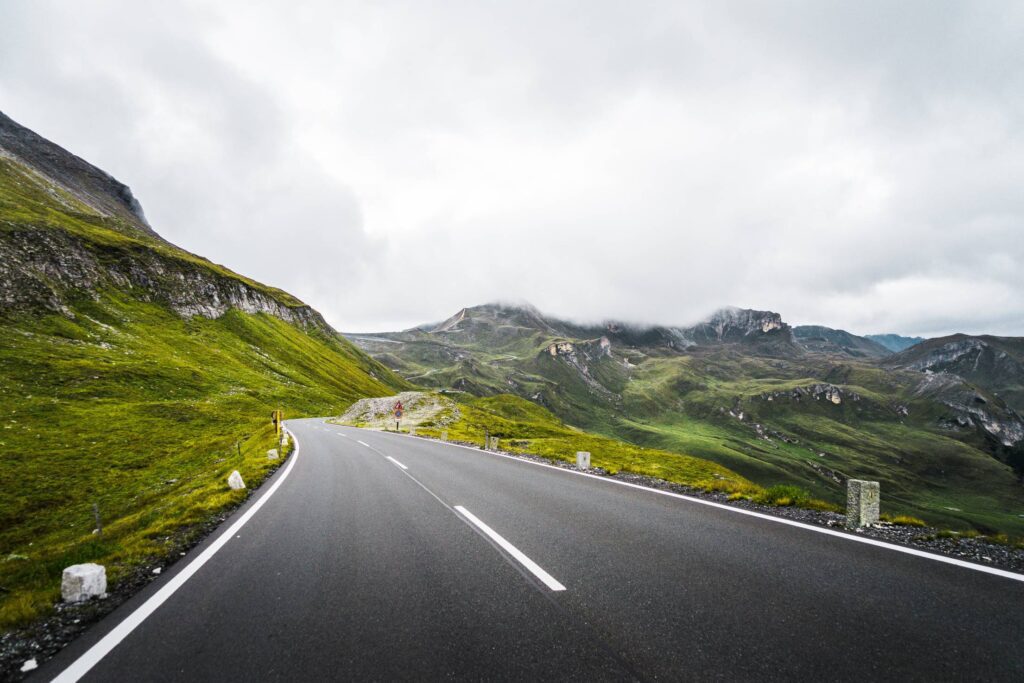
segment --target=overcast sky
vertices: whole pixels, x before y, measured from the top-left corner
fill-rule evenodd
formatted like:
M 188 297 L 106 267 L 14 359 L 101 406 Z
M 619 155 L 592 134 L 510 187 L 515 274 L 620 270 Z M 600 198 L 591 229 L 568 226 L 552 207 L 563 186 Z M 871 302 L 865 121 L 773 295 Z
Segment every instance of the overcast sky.
M 185 2 L 0 0 L 0 110 L 130 184 L 156 230 L 172 242 L 302 298 L 345 331 L 392 330 L 446 317 L 460 308 L 492 300 L 528 300 L 544 311 L 574 319 L 688 323 L 723 305 L 776 310 L 790 323 L 818 323 L 862 333 L 887 332 L 934 335 L 956 331 L 1024 334 L 1024 2 L 867 2 L 484 2 Z

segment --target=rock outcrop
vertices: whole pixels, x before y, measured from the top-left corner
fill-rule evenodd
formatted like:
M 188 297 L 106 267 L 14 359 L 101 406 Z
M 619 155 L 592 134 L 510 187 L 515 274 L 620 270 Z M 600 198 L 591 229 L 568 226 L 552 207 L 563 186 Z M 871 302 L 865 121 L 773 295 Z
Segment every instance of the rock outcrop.
M 200 316 L 217 319 L 231 309 L 271 315 L 293 324 L 335 333 L 317 312 L 283 292 L 253 282 L 164 241 L 147 223 L 141 208 L 128 187 L 97 168 L 0 114 L 0 182 L 5 183 L 5 193 L 26 209 L 25 219 L 0 225 L 0 311 L 60 312 L 70 316 L 73 301 L 83 298 L 100 299 L 104 291 L 120 291 L 138 300 L 164 304 L 183 317 Z M 64 208 L 65 216 L 56 216 L 51 208 L 55 204 Z

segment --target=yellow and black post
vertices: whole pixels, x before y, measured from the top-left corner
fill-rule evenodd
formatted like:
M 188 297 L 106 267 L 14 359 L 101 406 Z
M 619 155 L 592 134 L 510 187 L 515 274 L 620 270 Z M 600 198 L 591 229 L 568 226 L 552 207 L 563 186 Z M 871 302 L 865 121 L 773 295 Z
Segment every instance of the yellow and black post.
M 272 412 L 272 421 L 275 427 L 276 433 L 279 435 L 281 431 L 282 422 L 283 418 L 283 410 L 276 410 Z

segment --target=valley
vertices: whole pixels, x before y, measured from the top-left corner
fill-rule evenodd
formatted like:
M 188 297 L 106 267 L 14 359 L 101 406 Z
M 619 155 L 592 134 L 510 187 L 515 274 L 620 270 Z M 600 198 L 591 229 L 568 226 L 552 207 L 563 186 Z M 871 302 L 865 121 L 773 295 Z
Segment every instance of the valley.
M 532 307 L 491 304 L 461 310 L 449 320 L 396 333 L 351 335 L 354 343 L 413 383 L 480 396 L 514 394 L 544 407 L 572 426 L 640 445 L 710 459 L 760 485 L 795 484 L 834 504 L 843 501 L 847 477 L 877 479 L 882 483 L 886 505 L 892 512 L 920 516 L 935 525 L 1024 534 L 1024 489 L 1020 485 L 1022 422 L 1013 370 L 1023 367 L 1012 340 L 981 338 L 982 350 L 968 344 L 991 365 L 961 359 L 964 367 L 1000 367 L 986 372 L 947 371 L 963 339 L 931 340 L 897 354 L 871 339 L 821 327 L 790 327 L 776 313 L 727 309 L 696 325 L 683 328 L 632 325 L 619 322 L 583 325 L 547 317 Z

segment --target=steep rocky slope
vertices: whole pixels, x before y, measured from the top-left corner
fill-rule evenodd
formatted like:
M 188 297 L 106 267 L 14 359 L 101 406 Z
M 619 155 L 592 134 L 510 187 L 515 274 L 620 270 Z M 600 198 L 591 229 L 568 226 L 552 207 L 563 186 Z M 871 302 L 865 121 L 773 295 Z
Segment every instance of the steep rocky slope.
M 25 622 L 51 608 L 59 595 L 60 571 L 70 564 L 94 560 L 105 564 L 114 589 L 133 578 L 140 564 L 167 562 L 170 552 L 246 494 L 226 488 L 226 474 L 237 469 L 252 487 L 278 464 L 265 455 L 276 443 L 269 417 L 272 410 L 283 409 L 286 417 L 333 414 L 360 397 L 387 395 L 410 386 L 336 333 L 317 312 L 284 292 L 250 280 L 167 243 L 151 229 L 128 188 L 100 170 L 0 115 L 0 349 L 0 559 L 0 629 Z M 104 529 L 93 535 L 97 510 Z
M 989 336 L 972 336 L 960 334 L 924 341 L 888 359 L 886 366 L 930 373 L 940 373 L 959 377 L 998 396 L 1017 411 L 1024 413 L 1024 339 Z

